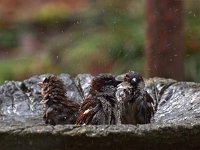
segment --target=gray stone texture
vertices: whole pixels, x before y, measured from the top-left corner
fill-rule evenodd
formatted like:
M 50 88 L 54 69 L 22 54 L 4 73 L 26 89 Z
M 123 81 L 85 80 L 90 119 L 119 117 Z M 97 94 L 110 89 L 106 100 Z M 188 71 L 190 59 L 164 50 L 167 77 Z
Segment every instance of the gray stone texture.
M 61 125 L 51 126 L 45 125 L 42 119 L 43 108 L 40 103 L 41 97 L 40 88 L 37 82 L 41 82 L 47 74 L 43 75 L 35 76 L 23 81 L 6 81 L 4 85 L 0 86 L 0 149 L 5 150 L 47 150 L 70 149 L 76 150 L 81 149 L 148 149 L 200 149 L 200 84 L 191 82 L 179 82 L 170 79 L 156 78 L 145 79 L 146 89 L 150 94 L 154 100 L 154 104 L 156 112 L 151 124 L 133 126 L 135 125 L 89 126 Z M 68 90 L 66 94 L 69 99 L 81 102 L 89 90 L 90 82 L 93 76 L 86 74 L 80 74 L 75 77 L 72 77 L 67 74 L 60 74 L 59 76 L 64 82 Z

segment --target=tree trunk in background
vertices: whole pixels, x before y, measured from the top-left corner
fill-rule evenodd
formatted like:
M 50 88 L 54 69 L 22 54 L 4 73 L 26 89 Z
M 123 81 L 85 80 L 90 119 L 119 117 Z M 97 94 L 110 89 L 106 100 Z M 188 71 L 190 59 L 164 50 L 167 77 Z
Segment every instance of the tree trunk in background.
M 145 52 L 146 68 L 147 76 L 152 77 L 156 76 L 170 78 L 181 80 L 184 78 L 184 61 L 183 38 L 183 6 L 181 0 L 168 0 L 164 1 L 158 0 L 146 0 L 146 9 L 147 21 L 146 44 Z

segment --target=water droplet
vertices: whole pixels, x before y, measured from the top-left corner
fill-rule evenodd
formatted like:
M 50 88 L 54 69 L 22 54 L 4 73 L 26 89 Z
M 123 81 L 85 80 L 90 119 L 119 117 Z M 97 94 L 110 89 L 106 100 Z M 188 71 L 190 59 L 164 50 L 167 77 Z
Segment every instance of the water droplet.
M 76 24 L 80 24 L 80 21 L 77 20 Z

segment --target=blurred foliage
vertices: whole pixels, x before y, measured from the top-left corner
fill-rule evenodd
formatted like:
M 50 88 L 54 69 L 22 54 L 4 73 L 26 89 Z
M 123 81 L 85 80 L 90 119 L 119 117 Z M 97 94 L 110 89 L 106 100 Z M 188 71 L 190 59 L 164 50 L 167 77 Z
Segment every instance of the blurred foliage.
M 0 22 L 0 54 L 1 59 L 0 64 L 0 80 L 1 84 L 5 80 L 20 80 L 35 74 L 50 73 L 58 73 L 65 72 L 74 75 L 81 73 L 88 73 L 97 74 L 101 72 L 110 72 L 118 74 L 123 73 L 129 70 L 136 70 L 142 72 L 144 71 L 144 55 L 145 29 L 144 0 L 138 0 L 132 1 L 126 0 L 122 1 L 118 0 L 107 0 L 97 1 L 85 0 L 77 5 L 78 1 L 74 1 L 64 0 L 56 2 L 49 1 L 41 2 L 29 8 L 34 11 L 27 14 L 23 12 L 22 16 L 29 16 L 29 19 L 19 19 L 6 23 Z M 185 64 L 185 72 L 187 80 L 200 81 L 200 54 L 200 30 L 198 30 L 200 23 L 200 6 L 197 1 L 189 1 L 185 0 L 185 17 L 184 46 L 186 51 Z M 24 37 L 25 32 L 34 37 L 31 38 Z M 4 51 L 11 53 L 7 56 L 1 54 Z M 18 18 L 22 12 L 21 8 L 20 13 L 16 13 Z M 36 41 L 31 41 L 31 39 Z
M 200 52 L 197 53 L 192 55 L 186 55 L 185 60 L 185 70 L 186 80 L 190 81 L 197 80 L 195 81 L 200 81 L 200 77 L 199 79 L 200 75 Z
M 196 81 L 200 82 L 200 40 L 200 32 L 199 28 L 200 24 L 200 1 L 190 1 L 186 0 L 185 3 L 185 23 L 184 40 L 185 52 L 186 50 L 185 59 L 185 72 L 186 80 L 192 81 Z
M 71 44 L 64 46 L 60 43 L 59 45 L 66 48 L 62 50 L 63 54 L 63 58 L 58 57 L 64 60 L 64 66 L 66 67 L 66 71 L 75 74 L 83 72 L 89 72 L 95 74 L 102 72 L 107 72 L 120 73 L 125 72 L 132 69 L 137 70 L 142 72 L 144 59 L 143 58 L 144 32 L 144 13 L 142 7 L 138 7 L 139 1 L 132 3 L 128 1 L 123 2 L 124 5 L 118 5 L 122 2 L 117 3 L 113 1 L 100 1 L 96 3 L 91 3 L 90 9 L 86 10 L 83 14 L 79 14 L 79 19 L 75 20 L 74 25 L 71 29 L 70 34 L 74 35 L 68 39 L 72 41 Z M 66 37 L 62 35 L 61 37 L 54 38 L 54 45 L 59 43 L 58 41 L 63 41 L 64 44 L 68 41 L 61 39 L 66 39 L 69 35 L 68 31 Z M 136 10 L 128 9 L 129 5 L 134 5 L 130 8 L 134 7 Z M 56 45 L 55 52 L 58 48 Z
M 65 3 L 48 3 L 45 5 L 41 5 L 41 7 L 35 12 L 34 16 L 34 20 L 37 22 L 49 24 L 49 23 L 57 21 L 62 21 L 68 19 L 69 11 L 69 6 Z
M 1 30 L 0 28 L 0 47 L 3 48 L 8 49 L 6 48 L 11 48 L 17 46 L 17 41 L 18 41 L 17 39 L 17 35 L 16 30 Z
M 54 71 L 51 65 L 50 61 L 45 60 L 44 57 L 45 56 L 38 56 L 37 59 L 32 57 L 33 58 L 29 57 L 16 59 L 0 60 L 0 73 L 1 77 L 0 79 L 0 83 L 4 83 L 5 80 L 21 80 L 24 78 L 29 78 L 31 74 L 32 75 L 36 75 L 38 73 L 36 72 L 45 73 L 49 71 L 49 72 L 56 73 L 56 71 Z M 45 72 L 43 69 L 45 66 Z M 40 60 L 39 62 L 37 61 Z

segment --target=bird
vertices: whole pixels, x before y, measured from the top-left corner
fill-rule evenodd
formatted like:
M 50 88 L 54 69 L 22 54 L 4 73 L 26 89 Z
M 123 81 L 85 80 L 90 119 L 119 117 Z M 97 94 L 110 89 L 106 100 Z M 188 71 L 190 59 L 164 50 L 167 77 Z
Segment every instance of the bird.
M 65 94 L 66 92 L 66 88 L 62 80 L 58 77 L 54 75 L 49 75 L 51 76 L 46 77 L 43 81 L 39 83 L 39 85 L 41 88 L 41 92 L 42 98 L 41 103 L 42 103 L 44 107 L 44 111 L 43 120 L 44 120 L 46 124 L 54 125 L 61 124 L 75 124 L 80 106 L 80 104 L 74 101 L 69 101 Z
M 96 76 L 92 79 L 89 93 L 88 94 L 84 100 L 80 108 L 79 115 L 76 122 L 77 125 L 106 125 L 117 124 L 121 121 L 119 119 L 120 117 L 118 111 L 118 109 L 117 100 L 115 96 L 116 88 L 119 83 L 120 82 L 116 80 L 114 75 L 104 73 Z
M 153 105 L 153 101 L 152 97 L 148 94 L 146 90 L 144 89 L 145 85 L 142 75 L 139 73 L 134 71 L 130 71 L 125 74 L 123 79 L 121 83 L 117 85 L 116 98 L 120 106 L 120 119 L 122 124 L 135 124 L 133 125 L 140 124 L 146 124 L 150 123 L 152 116 L 153 118 L 154 112 Z

